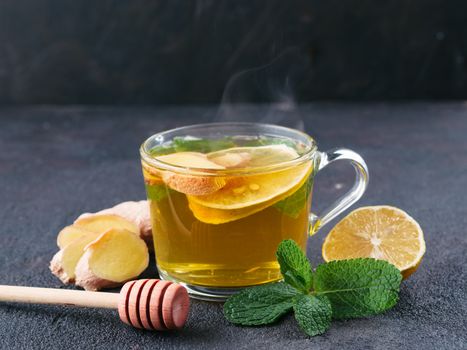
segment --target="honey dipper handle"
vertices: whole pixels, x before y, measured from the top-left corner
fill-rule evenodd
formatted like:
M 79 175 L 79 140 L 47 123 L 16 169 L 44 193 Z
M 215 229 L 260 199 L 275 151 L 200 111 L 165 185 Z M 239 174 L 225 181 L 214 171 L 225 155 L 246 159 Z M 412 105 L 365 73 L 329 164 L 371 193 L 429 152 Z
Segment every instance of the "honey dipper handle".
M 119 294 L 115 293 L 91 292 L 72 290 L 30 287 L 24 287 L 4 285 L 0 285 L 0 301 L 11 302 L 45 304 L 66 305 L 84 307 L 107 308 L 117 309 L 118 307 Z

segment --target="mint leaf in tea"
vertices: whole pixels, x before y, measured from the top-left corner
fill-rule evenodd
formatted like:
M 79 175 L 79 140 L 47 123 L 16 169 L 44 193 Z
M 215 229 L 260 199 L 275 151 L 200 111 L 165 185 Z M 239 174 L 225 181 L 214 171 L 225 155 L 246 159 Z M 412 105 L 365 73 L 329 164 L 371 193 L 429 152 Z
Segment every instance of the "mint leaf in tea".
M 298 217 L 308 202 L 308 198 L 311 194 L 313 183 L 311 176 L 296 192 L 292 194 L 288 197 L 278 202 L 274 205 L 276 209 L 293 218 Z

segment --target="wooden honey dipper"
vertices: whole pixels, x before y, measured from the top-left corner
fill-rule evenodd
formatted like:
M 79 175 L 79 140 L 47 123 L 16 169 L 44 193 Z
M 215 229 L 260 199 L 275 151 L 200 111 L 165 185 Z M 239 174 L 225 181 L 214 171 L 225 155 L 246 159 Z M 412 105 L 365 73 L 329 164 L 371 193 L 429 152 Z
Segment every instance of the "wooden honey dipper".
M 123 286 L 119 294 L 115 293 L 95 292 L 46 288 L 25 287 L 0 285 L 0 301 L 47 304 L 70 305 L 74 306 L 118 309 L 119 316 L 123 322 L 137 328 L 143 328 L 149 330 L 172 330 L 182 328 L 187 319 L 190 305 L 188 293 L 184 287 L 172 282 L 155 279 L 142 279 L 128 282 Z

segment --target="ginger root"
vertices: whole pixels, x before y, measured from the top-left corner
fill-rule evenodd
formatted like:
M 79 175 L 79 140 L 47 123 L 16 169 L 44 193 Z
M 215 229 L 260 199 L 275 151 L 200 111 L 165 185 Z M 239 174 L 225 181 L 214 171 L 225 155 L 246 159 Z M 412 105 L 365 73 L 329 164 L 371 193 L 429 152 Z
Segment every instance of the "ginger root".
M 118 216 L 132 223 L 135 226 L 129 227 L 125 227 L 121 226 L 120 228 L 124 228 L 134 232 L 139 232 L 140 236 L 148 245 L 149 249 L 153 249 L 152 236 L 152 228 L 150 214 L 149 204 L 147 200 L 143 200 L 141 201 L 131 201 L 123 202 L 114 206 L 114 207 L 102 210 L 95 213 L 84 213 L 77 218 L 74 224 L 81 227 L 85 227 L 89 229 L 90 225 L 88 221 L 99 220 L 101 219 L 90 219 L 98 216 L 107 215 Z M 111 225 L 102 225 L 108 229 L 111 228 L 118 228 L 120 227 L 116 226 L 114 221 Z
M 65 284 L 73 283 L 75 280 L 75 268 L 84 252 L 86 246 L 98 237 L 101 233 L 91 232 L 80 237 L 68 244 L 57 253 L 53 257 L 50 264 L 50 270 L 55 275 Z
M 152 239 L 152 233 L 148 201 L 140 201 L 138 202 L 123 202 L 111 208 L 94 213 L 86 213 L 79 216 L 72 225 L 61 230 L 57 238 L 57 244 L 61 250 L 53 258 L 50 264 L 50 271 L 66 284 L 75 282 L 78 263 L 88 251 L 94 242 L 99 240 L 109 232 L 122 231 L 126 237 L 130 232 L 134 238 L 127 239 L 130 243 L 136 240 L 146 248 L 142 254 L 142 249 L 136 250 L 121 250 L 114 257 L 116 264 L 124 264 L 134 258 L 148 261 L 148 247 L 153 248 Z M 99 277 L 99 281 L 95 283 L 95 279 L 89 278 L 82 271 L 80 281 L 83 287 L 93 290 L 103 288 L 111 287 L 122 284 L 122 282 L 111 278 L 107 279 Z M 92 250 L 99 250 L 100 244 Z M 138 276 L 132 274 L 131 278 Z M 139 254 L 136 258 L 133 254 Z
M 138 276 L 147 268 L 149 261 L 148 249 L 145 243 L 140 238 L 130 231 L 123 229 L 110 229 L 101 235 L 87 246 L 83 255 L 79 261 L 75 269 L 76 279 L 76 285 L 80 286 L 87 290 L 95 291 L 100 289 L 118 286 L 129 280 Z
M 72 225 L 66 227 L 60 231 L 57 237 L 57 244 L 60 249 L 64 248 L 69 244 L 74 241 L 89 234 L 95 233 L 93 232 L 83 228 Z
M 132 222 L 120 216 L 112 214 L 102 214 L 97 214 L 88 215 L 84 216 L 82 215 L 74 222 L 73 226 L 79 227 L 90 231 L 103 233 L 104 232 L 111 228 L 118 228 L 125 229 L 139 235 L 140 233 L 139 227 L 138 227 Z

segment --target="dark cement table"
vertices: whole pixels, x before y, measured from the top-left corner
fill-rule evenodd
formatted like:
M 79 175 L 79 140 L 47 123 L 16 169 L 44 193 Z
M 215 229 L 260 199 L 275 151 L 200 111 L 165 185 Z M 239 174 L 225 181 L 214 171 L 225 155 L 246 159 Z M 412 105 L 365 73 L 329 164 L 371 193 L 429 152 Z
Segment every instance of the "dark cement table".
M 314 135 L 322 149 L 338 146 L 346 146 L 360 152 L 367 161 L 371 174 L 370 188 L 358 205 L 391 204 L 405 209 L 418 220 L 425 232 L 427 254 L 417 273 L 403 283 L 398 305 L 385 314 L 365 319 L 335 322 L 325 335 L 308 339 L 299 329 L 291 316 L 270 327 L 246 328 L 232 326 L 223 318 L 221 304 L 194 301 L 190 318 L 185 329 L 177 333 L 153 333 L 136 330 L 121 324 L 115 313 L 108 310 L 79 309 L 30 305 L 0 304 L 0 349 L 86 349 L 172 349 L 176 348 L 261 349 L 394 349 L 465 349 L 467 345 L 466 315 L 467 191 L 467 103 L 445 104 L 354 105 L 330 104 L 305 105 L 293 112 L 286 107 L 284 122 L 300 124 L 299 117 L 303 120 L 306 131 Z M 138 146 L 150 134 L 172 127 L 218 119 L 215 108 L 113 108 L 44 107 L 40 108 L 2 108 L 0 114 L 0 283 L 7 284 L 64 288 L 48 269 L 48 262 L 56 250 L 55 237 L 60 228 L 71 223 L 79 213 L 108 207 L 120 201 L 143 198 L 144 194 L 138 156 Z M 337 165 L 319 175 L 316 182 L 315 208 L 326 206 L 350 181 L 351 169 Z M 310 239 L 308 254 L 313 265 L 321 263 L 320 248 L 329 226 Z M 266 115 L 276 121 L 280 113 L 271 114 L 261 107 L 245 107 L 242 111 L 243 118 L 258 121 Z M 155 275 L 153 266 L 145 275 Z

